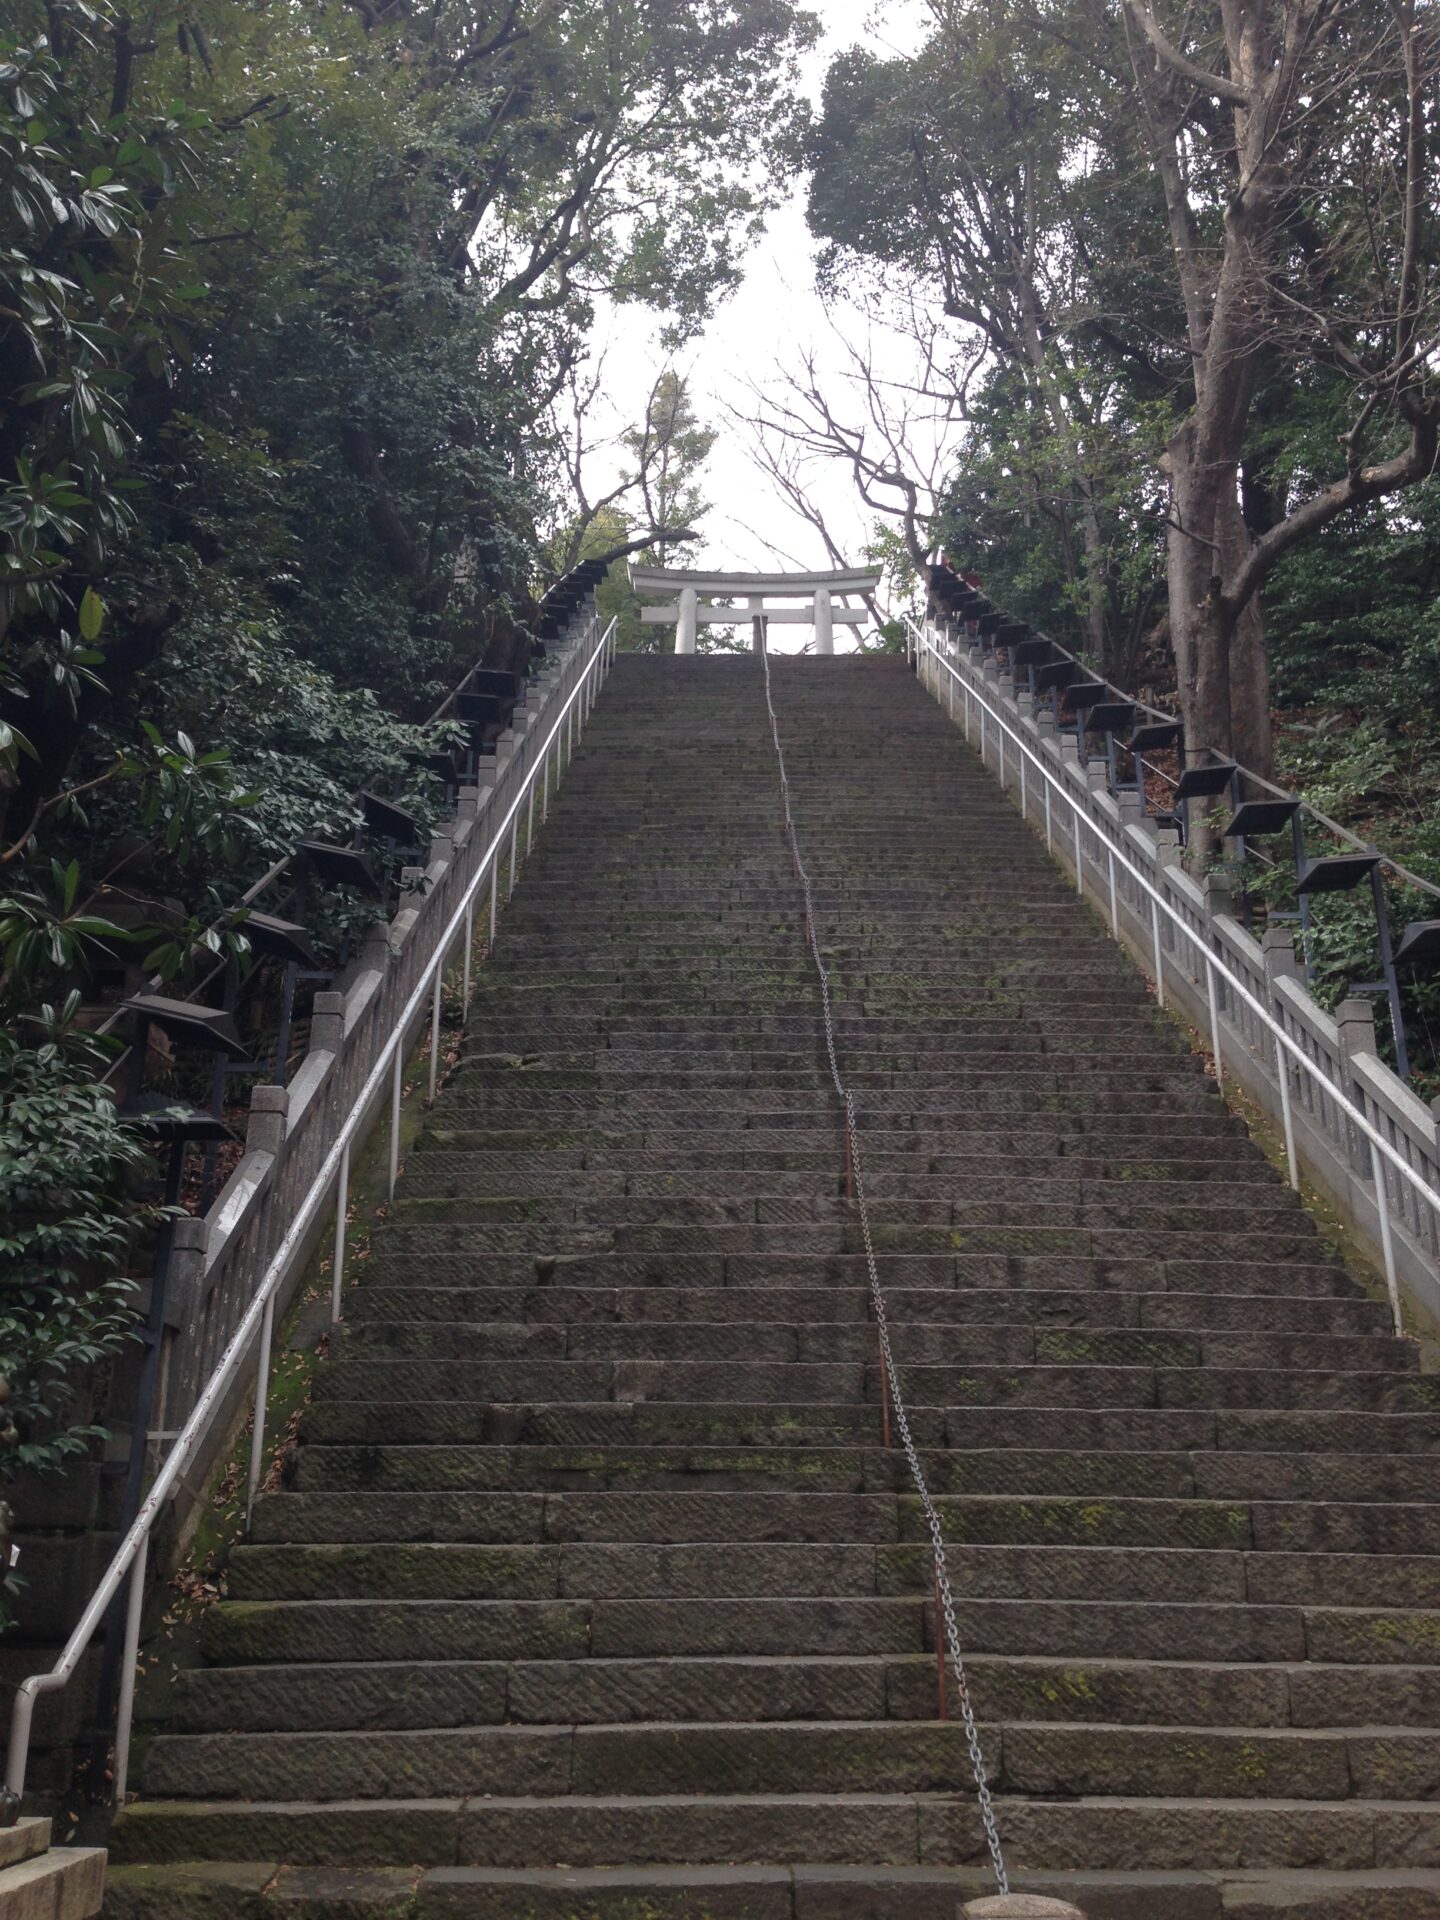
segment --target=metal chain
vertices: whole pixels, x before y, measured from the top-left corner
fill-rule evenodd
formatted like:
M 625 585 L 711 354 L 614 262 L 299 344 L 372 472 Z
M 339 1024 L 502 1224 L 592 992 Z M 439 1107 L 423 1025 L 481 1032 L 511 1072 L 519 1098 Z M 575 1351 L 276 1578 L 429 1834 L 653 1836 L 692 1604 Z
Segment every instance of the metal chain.
M 826 1048 L 832 1080 L 845 1112 L 848 1152 L 883 1367 L 903 1452 L 924 1513 L 931 1540 L 937 1594 L 943 1617 L 943 1632 L 955 1685 L 989 1853 L 999 1892 L 1009 1894 L 1008 1876 L 958 1629 L 941 1518 L 931 1497 L 910 1427 L 891 1341 L 887 1307 L 878 1268 L 865 1195 L 856 1104 L 841 1074 L 835 1039 L 829 974 L 819 947 L 811 887 L 791 809 L 790 788 L 773 696 L 768 651 L 762 650 L 765 692 L 780 780 L 787 836 L 804 901 L 806 943 L 815 964 L 820 986 Z

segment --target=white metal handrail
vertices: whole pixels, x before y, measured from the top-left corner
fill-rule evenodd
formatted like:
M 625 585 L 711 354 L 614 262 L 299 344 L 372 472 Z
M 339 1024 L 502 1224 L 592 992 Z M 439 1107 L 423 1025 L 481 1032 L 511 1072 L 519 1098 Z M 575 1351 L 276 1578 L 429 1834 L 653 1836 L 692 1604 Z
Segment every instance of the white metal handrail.
M 469 1001 L 476 914 L 488 882 L 490 889 L 490 936 L 494 938 L 507 837 L 511 888 L 515 878 L 522 807 L 527 811 L 527 849 L 534 832 L 534 798 L 543 778 L 542 810 L 567 765 L 616 652 L 617 622 L 612 620 L 594 646 L 451 917 L 265 1269 L 240 1321 L 54 1666 L 21 1682 L 12 1713 L 6 1773 L 6 1789 L 17 1798 L 23 1794 L 35 1707 L 40 1696 L 65 1687 L 127 1577 L 129 1582 L 117 1718 L 114 1787 L 117 1804 L 126 1795 L 140 1628 L 151 1532 L 158 1516 L 200 1448 L 256 1337 L 255 1405 L 246 1500 L 247 1530 L 258 1490 L 265 1452 L 265 1411 L 277 1295 L 300 1249 L 333 1200 L 336 1207 L 335 1269 L 332 1284 L 332 1318 L 340 1318 L 351 1153 L 388 1075 L 391 1079 L 389 1189 L 392 1197 L 398 1168 L 400 1118 L 407 1037 L 431 995 L 430 1098 L 437 1086 L 441 1000 L 448 963 L 463 932 L 465 944 L 463 997 Z
M 1396 1334 L 1404 1332 L 1388 1189 L 1383 1168 L 1386 1161 L 1417 1197 L 1440 1216 L 1440 1193 L 1407 1161 L 1342 1087 L 1313 1060 L 1223 958 L 1198 938 L 1195 931 L 1135 863 L 1117 838 L 1104 834 L 1093 818 L 1083 816 L 1080 802 L 1032 744 L 1024 738 L 974 679 L 960 672 L 941 645 L 907 614 L 907 658 L 931 660 L 1019 752 L 1022 774 L 1027 764 L 1043 780 L 1048 814 L 1056 796 L 1072 811 L 1077 891 L 1084 893 L 1083 825 L 1103 841 L 1107 857 L 1112 929 L 1119 936 L 1118 870 L 1123 870 L 1150 903 L 1157 997 L 1165 1006 L 1164 951 L 1160 928 L 1162 915 L 1203 961 L 1217 1082 L 1223 1088 L 1223 1035 L 1217 987 L 1221 981 L 1270 1036 L 1280 1058 L 1287 1057 L 1315 1083 L 1368 1143 L 1385 1274 Z M 1300 1184 L 1289 1072 L 1277 1071 L 1290 1185 L 1298 1191 Z

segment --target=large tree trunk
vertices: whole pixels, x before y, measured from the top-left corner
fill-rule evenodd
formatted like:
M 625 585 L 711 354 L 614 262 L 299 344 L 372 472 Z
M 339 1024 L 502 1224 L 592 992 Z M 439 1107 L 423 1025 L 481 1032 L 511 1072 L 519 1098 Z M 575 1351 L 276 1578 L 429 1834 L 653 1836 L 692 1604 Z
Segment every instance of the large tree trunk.
M 1250 540 L 1240 508 L 1238 460 L 1203 458 L 1197 450 L 1203 443 L 1193 416 L 1173 437 L 1169 449 L 1172 497 L 1172 523 L 1168 540 L 1169 606 L 1181 710 L 1191 764 L 1200 764 L 1205 750 L 1232 759 L 1269 778 L 1273 761 L 1269 669 L 1262 608 L 1258 596 L 1251 596 L 1237 616 L 1227 604 L 1227 591 L 1249 551 Z M 1197 833 L 1197 851 L 1207 847 L 1208 835 Z
M 1235 758 L 1259 775 L 1270 777 L 1273 761 L 1273 734 L 1270 711 L 1270 677 L 1262 607 L 1258 597 L 1251 597 L 1237 616 L 1225 606 L 1225 593 L 1248 546 L 1237 505 L 1227 491 L 1198 521 L 1193 511 L 1170 531 L 1168 577 L 1170 617 L 1187 748 L 1194 755 L 1207 748 L 1218 755 Z M 1208 489 L 1186 489 L 1178 475 L 1174 493 L 1178 519 L 1185 513 L 1182 501 Z

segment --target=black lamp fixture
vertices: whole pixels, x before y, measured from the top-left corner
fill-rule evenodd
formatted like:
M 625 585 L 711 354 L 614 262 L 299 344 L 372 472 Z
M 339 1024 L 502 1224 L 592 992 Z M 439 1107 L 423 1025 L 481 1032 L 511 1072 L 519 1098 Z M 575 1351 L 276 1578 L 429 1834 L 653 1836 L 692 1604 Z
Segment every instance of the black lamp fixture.
M 408 764 L 432 774 L 442 782 L 449 793 L 460 780 L 461 772 L 456 749 L 452 748 L 413 750 L 404 755 Z
M 312 877 L 327 886 L 348 887 L 369 898 L 383 901 L 384 888 L 365 853 L 353 846 L 344 847 L 313 837 L 301 841 L 295 849 L 296 879 L 292 910 L 302 921 L 307 909 Z M 329 979 L 332 971 L 317 964 L 307 938 L 305 958 L 297 952 L 286 957 L 274 1073 L 277 1084 L 287 1083 L 290 1042 L 297 985 L 302 977 Z
M 1120 735 L 1128 735 L 1134 727 L 1137 709 L 1134 702 L 1122 699 L 1107 698 L 1083 708 L 1079 713 L 1081 757 L 1082 764 L 1088 763 L 1088 736 L 1092 734 L 1104 737 L 1107 772 L 1107 787 L 1112 797 L 1118 797 L 1120 789 L 1118 763 L 1118 743 Z
M 1176 789 L 1176 800 L 1187 802 L 1197 798 L 1214 798 L 1231 791 L 1238 772 L 1236 762 L 1218 761 L 1210 764 L 1186 768 L 1181 772 Z
M 1074 679 L 1062 689 L 1052 693 L 1052 711 L 1057 732 L 1071 732 L 1076 739 L 1082 766 L 1086 765 L 1085 716 L 1089 710 L 1105 701 L 1110 690 L 1103 681 L 1083 677 Z M 1062 717 L 1062 708 L 1069 709 L 1071 718 Z
M 1190 767 L 1183 767 L 1176 784 L 1174 799 L 1180 821 L 1182 840 L 1188 845 L 1190 838 L 1190 802 L 1197 799 L 1213 800 L 1224 794 L 1229 794 L 1233 808 L 1238 798 L 1239 767 L 1232 761 L 1218 759 Z
M 396 846 L 415 847 L 421 843 L 423 836 L 419 821 L 414 815 L 394 801 L 367 791 L 360 794 L 359 801 L 364 822 L 371 830 Z
M 1222 831 L 1224 837 L 1241 841 L 1272 836 L 1292 825 L 1300 810 L 1300 801 L 1296 798 L 1280 799 L 1244 800 L 1237 806 Z
M 252 910 L 236 923 L 237 930 L 245 935 L 253 951 L 262 957 L 305 967 L 318 967 L 320 963 L 311 943 L 308 931 L 300 924 Z
M 1440 966 L 1440 918 L 1408 924 L 1396 949 L 1394 958 L 1396 967 L 1408 970 L 1432 969 Z
M 1177 720 L 1152 718 L 1136 725 L 1122 745 L 1132 758 L 1133 783 L 1126 783 L 1124 790 L 1133 790 L 1139 797 L 1143 815 L 1150 816 L 1148 795 L 1145 784 L 1145 768 L 1143 755 L 1175 749 L 1183 760 L 1183 725 Z M 1163 818 L 1166 824 L 1180 819 L 1179 813 L 1167 813 Z
M 366 856 L 358 848 L 341 846 L 314 838 L 306 838 L 297 845 L 296 854 L 303 868 L 314 874 L 326 885 L 350 887 L 362 893 L 374 896 L 380 892 L 379 882 Z
M 1064 657 L 1044 664 L 1037 665 L 1033 673 L 1032 690 L 1036 695 L 1043 693 L 1055 694 L 1056 690 L 1066 688 L 1079 676 L 1081 670 L 1072 658 Z
M 1247 877 L 1248 840 L 1272 836 L 1289 826 L 1296 834 L 1297 871 L 1303 860 L 1303 839 L 1300 833 L 1301 804 L 1298 797 L 1274 797 L 1240 801 L 1235 805 L 1230 818 L 1222 829 L 1222 837 L 1234 842 L 1241 887 L 1242 921 L 1247 928 L 1251 925 L 1252 913 Z M 1301 916 L 1304 929 L 1308 935 L 1309 923 L 1308 899 L 1301 895 Z
M 318 969 L 320 965 L 304 926 L 251 908 L 231 922 L 232 931 L 242 934 L 254 956 L 299 969 Z M 217 1116 L 224 1112 L 226 1082 L 232 1074 L 250 1074 L 267 1071 L 267 1062 L 216 1050 L 212 1070 L 210 1111 Z M 232 1014 L 240 995 L 242 966 L 238 955 L 231 952 L 223 970 L 222 1009 Z M 201 1209 L 207 1208 L 213 1193 L 218 1141 L 212 1140 L 206 1144 L 201 1173 Z
M 1297 875 L 1297 891 L 1304 902 L 1318 894 L 1349 892 L 1370 881 L 1382 977 L 1377 981 L 1352 983 L 1352 990 L 1358 993 L 1385 993 L 1389 1003 L 1398 1074 L 1408 1080 L 1410 1072 L 1402 1006 L 1379 851 L 1373 847 L 1356 852 L 1321 855 L 1302 860 Z

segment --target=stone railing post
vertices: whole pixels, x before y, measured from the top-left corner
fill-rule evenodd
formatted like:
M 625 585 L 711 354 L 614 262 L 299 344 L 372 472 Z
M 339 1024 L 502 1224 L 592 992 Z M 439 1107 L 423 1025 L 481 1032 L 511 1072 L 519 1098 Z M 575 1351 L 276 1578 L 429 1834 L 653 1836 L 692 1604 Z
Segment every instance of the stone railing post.
M 1295 953 L 1293 935 L 1282 926 L 1270 925 L 1263 930 L 1261 943 L 1266 975 L 1272 986 L 1282 978 L 1296 980 L 1301 978 L 1302 969 Z
M 1276 990 L 1279 982 L 1285 979 L 1300 981 L 1302 970 L 1295 953 L 1293 936 L 1282 926 L 1270 925 L 1263 930 L 1261 941 L 1262 954 L 1271 1010 L 1283 1028 L 1288 1029 L 1285 1007 Z M 1282 1047 L 1278 1041 L 1271 1044 L 1267 1041 L 1267 1050 L 1278 1080 L 1281 1075 L 1291 1077 L 1293 1071 Z
M 206 1219 L 186 1215 L 173 1221 L 166 1277 L 165 1336 L 169 1348 L 163 1373 L 165 1405 L 158 1409 L 160 1425 L 170 1428 L 182 1422 L 199 1386 L 198 1367 L 201 1344 L 200 1335 L 205 1302 L 205 1276 L 209 1231 Z
M 255 1245 L 258 1267 L 262 1272 L 276 1241 L 278 1188 L 282 1175 L 284 1146 L 287 1130 L 289 1095 L 285 1088 L 273 1085 L 260 1085 L 253 1088 L 246 1132 L 246 1154 L 265 1154 L 271 1156 L 271 1166 L 263 1190 L 262 1208 Z
M 1217 916 L 1234 916 L 1234 897 L 1229 875 L 1213 872 L 1205 876 L 1204 891 L 1207 918 L 1212 924 Z
M 1377 1051 L 1373 1008 L 1368 1001 L 1358 998 L 1349 998 L 1342 1002 L 1335 1015 L 1341 1051 L 1347 1064 L 1357 1054 Z
M 1335 1014 L 1341 1059 L 1353 1099 L 1363 1106 L 1363 1096 L 1359 1093 L 1351 1063 L 1356 1055 L 1364 1053 L 1375 1055 L 1377 1047 L 1373 1008 L 1370 1002 L 1359 998 L 1349 998 L 1341 1003 Z M 1371 1172 L 1369 1147 L 1364 1137 L 1347 1117 L 1345 1129 L 1352 1168 L 1360 1176 L 1367 1179 Z
M 392 932 L 389 922 L 377 920 L 372 922 L 361 943 L 356 963 L 356 971 L 378 973 L 383 976 L 388 970 L 392 956 Z
M 167 1277 L 165 1307 L 167 1323 L 178 1329 L 184 1329 L 196 1310 L 203 1285 L 209 1230 L 207 1220 L 193 1216 L 183 1216 L 173 1222 Z
M 344 1038 L 344 1013 L 345 997 L 341 992 L 318 992 L 313 999 L 310 1032 L 310 1047 L 312 1051 L 322 1051 L 338 1056 L 342 1049 Z
M 267 1153 L 276 1158 L 280 1154 L 285 1136 L 289 1097 L 286 1088 L 273 1085 L 258 1085 L 253 1089 L 246 1133 L 246 1153 Z

